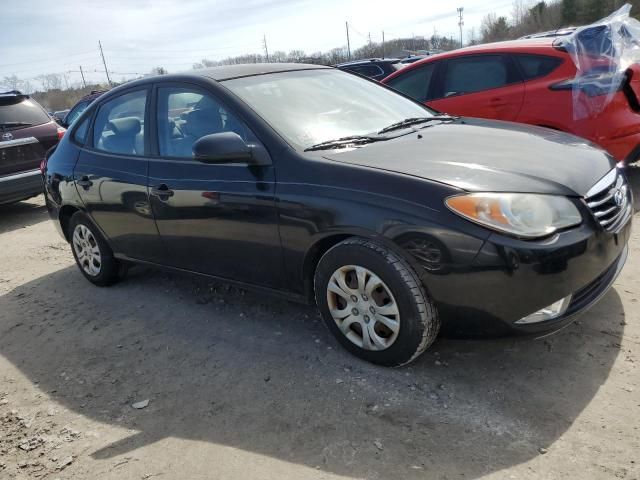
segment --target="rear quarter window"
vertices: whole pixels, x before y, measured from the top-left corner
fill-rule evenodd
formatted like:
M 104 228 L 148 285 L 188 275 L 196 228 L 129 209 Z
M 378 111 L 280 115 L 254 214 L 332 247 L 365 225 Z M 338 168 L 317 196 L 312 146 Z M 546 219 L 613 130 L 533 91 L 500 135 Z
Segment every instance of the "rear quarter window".
M 11 123 L 17 122 L 32 125 L 40 125 L 52 121 L 49 116 L 37 102 L 29 98 L 25 99 L 0 99 L 0 124 Z
M 520 69 L 525 80 L 529 80 L 543 77 L 549 74 L 562 64 L 563 60 L 560 58 L 540 55 L 522 54 L 517 54 L 513 56 Z
M 74 141 L 81 145 L 84 145 L 86 140 L 88 128 L 90 122 L 91 116 L 87 116 L 77 128 L 76 126 L 73 136 Z

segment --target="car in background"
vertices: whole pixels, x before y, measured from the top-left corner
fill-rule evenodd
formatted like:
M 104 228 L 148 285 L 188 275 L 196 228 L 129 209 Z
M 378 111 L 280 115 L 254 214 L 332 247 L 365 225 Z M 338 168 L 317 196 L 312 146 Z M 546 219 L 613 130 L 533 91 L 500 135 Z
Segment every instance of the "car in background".
M 574 114 L 574 101 L 588 102 L 608 93 L 614 77 L 595 67 L 592 73 L 586 72 L 582 78 L 593 78 L 592 82 L 581 81 L 576 101 L 573 89 L 577 70 L 567 50 L 560 41 L 564 36 L 556 39 L 544 37 L 473 46 L 432 56 L 410 65 L 384 79 L 383 83 L 439 111 L 455 115 L 512 121 L 551 128 L 583 137 L 605 149 L 619 161 L 635 162 L 640 156 L 640 69 L 638 65 L 631 66 L 621 87 L 614 94 L 611 100 L 597 116 L 589 116 L 576 120 Z
M 400 60 L 400 63 L 404 65 L 414 63 L 418 61 L 428 57 L 430 55 L 413 55 L 408 57 L 407 57 Z
M 95 99 L 99 98 L 103 94 L 108 90 L 94 90 L 80 99 L 68 112 L 64 118 L 62 119 L 60 123 L 63 127 L 68 128 L 86 109 Z
M 67 110 L 54 111 L 52 115 L 54 119 L 58 124 L 62 125 L 62 123 L 67 114 L 69 113 L 69 109 L 65 109 Z
M 98 99 L 77 119 L 43 166 L 46 206 L 57 229 L 68 242 L 82 276 L 99 287 L 112 284 L 123 275 L 129 262 L 146 263 L 206 275 L 318 305 L 326 325 L 346 349 L 366 360 L 388 366 L 404 365 L 418 357 L 435 339 L 441 325 L 466 331 L 540 333 L 560 329 L 606 294 L 625 262 L 634 200 L 624 172 L 606 152 L 583 145 L 570 135 L 511 123 L 444 116 L 376 82 L 332 68 L 305 64 L 264 63 L 198 69 L 184 74 L 151 76 L 120 85 Z
M 347 62 L 335 65 L 336 68 L 352 73 L 358 74 L 375 80 L 381 80 L 395 72 L 404 66 L 401 62 L 401 60 L 396 58 L 383 59 L 377 58 L 373 58 L 371 59 L 359 60 Z
M 47 151 L 59 142 L 65 132 L 34 99 L 18 91 L 11 91 L 4 93 L 0 93 L 0 204 L 14 203 L 40 194 L 43 190 L 41 173 L 39 169 Z

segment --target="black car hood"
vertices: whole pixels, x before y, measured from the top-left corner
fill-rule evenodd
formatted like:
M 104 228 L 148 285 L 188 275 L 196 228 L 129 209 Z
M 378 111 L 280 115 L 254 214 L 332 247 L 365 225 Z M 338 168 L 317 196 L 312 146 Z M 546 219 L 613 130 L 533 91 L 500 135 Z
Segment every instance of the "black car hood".
M 615 165 L 614 159 L 604 152 L 583 139 L 549 129 L 505 122 L 475 119 L 462 119 L 452 123 L 433 124 L 408 135 L 350 150 L 336 150 L 324 153 L 325 158 L 424 178 L 447 184 L 468 191 L 488 191 L 540 193 L 584 196 L 591 187 Z

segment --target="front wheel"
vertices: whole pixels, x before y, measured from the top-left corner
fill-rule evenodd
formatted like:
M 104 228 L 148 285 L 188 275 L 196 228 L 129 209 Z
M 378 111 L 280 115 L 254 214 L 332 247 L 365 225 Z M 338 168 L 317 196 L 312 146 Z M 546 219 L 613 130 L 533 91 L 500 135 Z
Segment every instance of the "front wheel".
M 436 338 L 440 325 L 436 310 L 415 272 L 409 264 L 387 247 L 366 239 L 350 238 L 338 244 L 325 253 L 317 267 L 314 280 L 316 300 L 326 325 L 344 347 L 357 356 L 373 363 L 388 366 L 400 366 L 415 360 Z

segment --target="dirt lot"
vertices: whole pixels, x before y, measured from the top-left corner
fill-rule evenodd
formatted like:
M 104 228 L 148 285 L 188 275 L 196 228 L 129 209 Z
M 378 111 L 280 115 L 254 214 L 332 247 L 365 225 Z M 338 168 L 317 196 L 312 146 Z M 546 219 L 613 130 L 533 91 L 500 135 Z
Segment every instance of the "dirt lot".
M 640 479 L 640 231 L 636 225 L 628 264 L 613 288 L 600 303 L 569 328 L 547 339 L 504 339 L 482 340 L 441 339 L 415 365 L 402 369 L 384 369 L 361 362 L 341 350 L 321 324 L 314 309 L 193 278 L 136 268 L 125 282 L 104 290 L 92 286 L 76 271 L 69 248 L 56 233 L 39 198 L 0 210 L 0 478 L 92 479 L 314 479 L 359 478 L 376 479 L 545 478 Z M 631 170 L 636 192 L 640 193 L 640 168 Z

